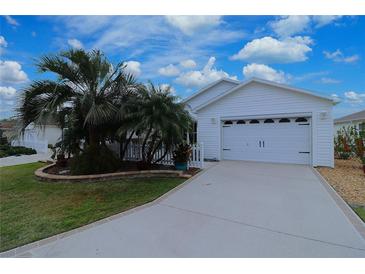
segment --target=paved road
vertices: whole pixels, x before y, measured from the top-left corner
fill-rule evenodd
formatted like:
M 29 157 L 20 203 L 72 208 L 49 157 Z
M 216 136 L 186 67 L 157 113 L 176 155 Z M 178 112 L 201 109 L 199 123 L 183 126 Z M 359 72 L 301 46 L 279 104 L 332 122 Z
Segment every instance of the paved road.
M 108 222 L 89 228 L 43 246 L 31 250 L 21 256 L 46 257 L 365 257 L 365 241 L 347 218 L 309 167 L 296 165 L 271 164 L 235 161 L 224 161 L 212 167 L 195 179 L 159 202 Z
M 29 163 L 40 161 L 43 161 L 52 160 L 51 158 L 52 152 L 50 151 L 47 153 L 39 153 L 31 155 L 11 156 L 3 158 L 0 158 L 0 167 L 6 166 L 10 166 Z

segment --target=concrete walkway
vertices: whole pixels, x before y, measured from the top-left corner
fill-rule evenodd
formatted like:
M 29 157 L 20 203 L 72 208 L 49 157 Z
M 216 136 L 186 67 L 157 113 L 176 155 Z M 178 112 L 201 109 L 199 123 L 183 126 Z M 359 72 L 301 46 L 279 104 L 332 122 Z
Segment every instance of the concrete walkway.
M 231 161 L 223 161 L 212 167 L 173 193 L 151 205 L 114 218 L 107 222 L 90 227 L 22 253 L 18 252 L 17 256 L 34 257 L 365 257 L 365 241 L 334 200 L 310 167 L 304 166 Z
M 11 156 L 3 158 L 0 158 L 0 167 L 17 165 L 35 162 L 42 161 L 53 160 L 51 159 L 52 151 L 51 153 L 50 149 L 48 153 L 39 153 L 31 155 Z

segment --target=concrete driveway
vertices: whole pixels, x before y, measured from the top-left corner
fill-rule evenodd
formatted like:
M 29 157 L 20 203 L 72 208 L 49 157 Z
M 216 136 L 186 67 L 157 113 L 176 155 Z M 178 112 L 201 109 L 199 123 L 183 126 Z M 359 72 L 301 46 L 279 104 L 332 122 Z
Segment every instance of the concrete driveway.
M 11 156 L 3 158 L 0 158 L 0 167 L 10 166 L 24 164 L 36 162 L 41 161 L 51 161 L 52 151 L 50 150 L 49 149 L 47 153 L 39 153 L 31 155 Z
M 365 257 L 365 241 L 346 216 L 314 173 L 311 168 L 306 166 L 230 161 L 223 161 L 210 168 L 175 192 L 151 205 L 114 218 L 107 222 L 90 227 L 67 236 L 18 255 L 40 257 Z

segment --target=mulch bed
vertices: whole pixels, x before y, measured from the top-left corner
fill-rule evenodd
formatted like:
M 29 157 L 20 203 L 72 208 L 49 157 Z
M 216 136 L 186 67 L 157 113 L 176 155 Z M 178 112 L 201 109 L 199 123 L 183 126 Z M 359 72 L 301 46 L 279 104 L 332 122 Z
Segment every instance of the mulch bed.
M 345 160 L 335 159 L 335 168 L 321 167 L 317 169 L 321 174 L 345 201 L 351 205 L 365 206 L 365 174 L 363 173 L 362 166 L 361 162 L 357 159 L 353 159 Z
M 121 167 L 117 170 L 115 172 L 136 171 L 143 170 L 147 170 L 145 169 L 141 169 L 139 164 L 135 161 L 122 161 L 121 163 Z M 65 166 L 67 167 L 61 167 L 56 165 L 47 169 L 47 173 L 51 174 L 62 175 L 71 175 L 70 170 L 68 165 Z M 175 170 L 174 166 L 169 165 L 155 164 L 148 169 L 151 170 Z M 193 167 L 183 173 L 185 174 L 194 175 L 198 173 L 201 170 L 198 168 L 193 168 Z

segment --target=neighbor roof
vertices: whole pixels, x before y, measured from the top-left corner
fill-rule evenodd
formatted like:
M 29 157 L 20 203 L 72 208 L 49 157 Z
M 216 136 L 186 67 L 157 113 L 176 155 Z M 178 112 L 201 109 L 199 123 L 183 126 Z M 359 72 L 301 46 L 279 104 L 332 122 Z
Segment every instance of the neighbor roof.
M 350 114 L 351 115 L 344 116 L 340 118 L 334 120 L 334 123 L 337 124 L 337 123 L 350 122 L 354 121 L 365 120 L 365 110 L 358 112 Z
M 248 80 L 247 80 L 236 86 L 211 99 L 195 108 L 195 110 L 199 110 L 209 105 L 214 102 L 231 93 L 249 84 L 254 82 L 273 86 L 281 88 L 300 93 L 312 96 L 332 102 L 334 104 L 338 103 L 336 102 L 335 102 L 333 98 L 325 96 L 323 96 L 307 90 L 294 87 L 270 81 L 257 78 L 252 78 Z M 206 90 L 208 88 L 205 88 L 198 92 L 200 93 Z M 214 85 L 210 85 L 209 87 L 213 86 Z

